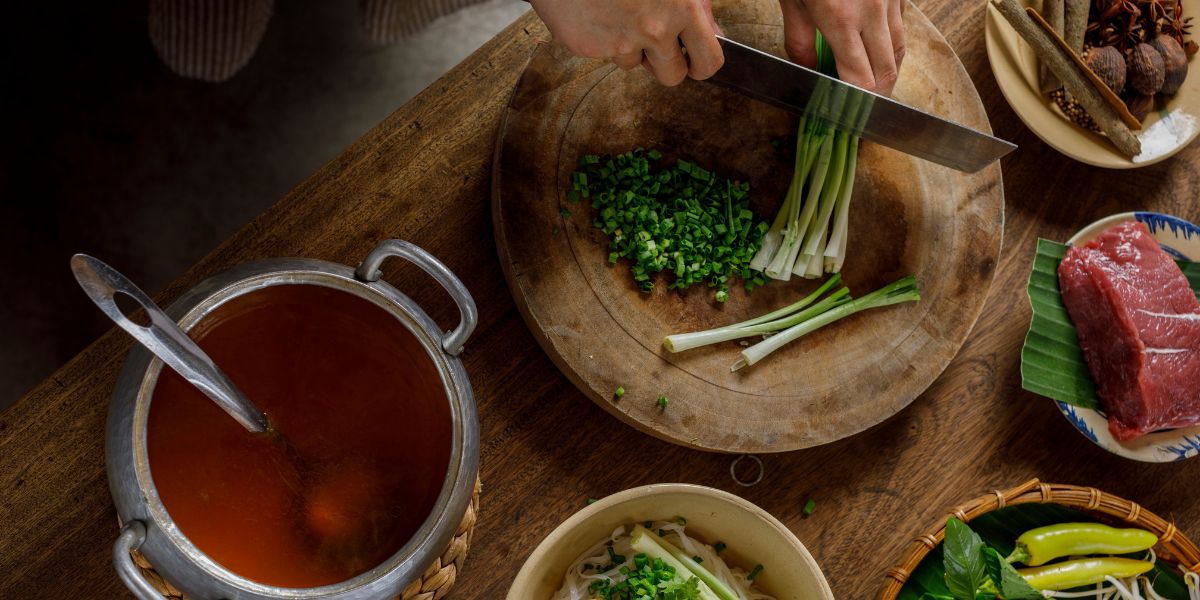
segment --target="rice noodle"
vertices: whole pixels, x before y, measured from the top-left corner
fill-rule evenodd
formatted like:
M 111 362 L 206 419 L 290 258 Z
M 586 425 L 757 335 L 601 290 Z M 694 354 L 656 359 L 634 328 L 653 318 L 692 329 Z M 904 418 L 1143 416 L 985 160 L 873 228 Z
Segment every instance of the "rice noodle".
M 608 539 L 599 542 L 580 555 L 566 573 L 562 586 L 551 600 L 591 600 L 588 588 L 594 581 L 608 579 L 616 583 L 626 578 L 620 574 L 620 567 L 625 566 L 634 569 L 634 556 L 639 553 L 631 547 L 631 536 L 625 526 L 616 528 Z M 747 572 L 739 567 L 726 564 L 713 547 L 685 534 L 685 527 L 673 521 L 657 521 L 647 528 L 653 531 L 662 530 L 665 535 L 663 539 L 688 553 L 701 559 L 701 565 L 737 594 L 740 600 L 774 600 L 774 598 L 755 589 L 753 582 L 747 580 Z M 614 554 L 624 556 L 625 561 L 604 572 L 596 572 L 601 567 L 607 566 L 611 563 L 608 549 L 611 545 Z

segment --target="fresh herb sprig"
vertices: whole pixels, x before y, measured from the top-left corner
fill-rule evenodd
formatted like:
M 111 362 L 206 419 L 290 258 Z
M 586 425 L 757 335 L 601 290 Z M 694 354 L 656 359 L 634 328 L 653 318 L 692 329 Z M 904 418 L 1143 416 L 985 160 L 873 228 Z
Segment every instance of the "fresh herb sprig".
M 1042 594 L 1029 585 L 1024 578 L 993 549 L 985 544 L 980 537 L 967 525 L 952 516 L 947 522 L 943 544 L 945 576 L 945 582 L 953 600 L 975 600 L 981 597 L 996 597 L 997 593 L 1006 600 L 1031 600 L 1043 598 Z
M 632 275 L 642 292 L 651 292 L 658 274 L 664 272 L 672 275 L 668 289 L 682 289 L 701 282 L 717 289 L 713 297 L 719 302 L 727 301 L 730 278 L 740 277 L 747 291 L 767 282 L 766 276 L 750 268 L 750 262 L 759 249 L 768 226 L 749 209 L 749 185 L 721 177 L 693 163 L 681 159 L 669 168 L 656 169 L 653 163 L 663 158 L 658 151 L 638 149 L 612 157 L 582 156 L 580 170 L 572 174 L 572 188 L 566 196 L 569 203 L 588 198 L 594 209 L 593 225 L 610 237 L 608 262 L 616 263 L 622 258 L 632 261 Z

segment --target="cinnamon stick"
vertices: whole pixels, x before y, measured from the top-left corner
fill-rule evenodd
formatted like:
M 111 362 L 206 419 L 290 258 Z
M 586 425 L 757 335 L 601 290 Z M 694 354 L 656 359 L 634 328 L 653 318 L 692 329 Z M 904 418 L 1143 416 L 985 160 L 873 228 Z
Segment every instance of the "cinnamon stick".
M 1064 0 L 1043 0 L 1041 14 L 1044 19 L 1055 31 L 1060 36 L 1064 34 Z M 1061 83 L 1043 62 L 1040 66 L 1040 77 L 1041 93 L 1047 94 L 1061 88 Z
M 1049 34 L 1050 39 L 1064 51 L 1064 55 L 1073 62 L 1081 74 L 1089 80 L 1102 97 L 1113 109 L 1122 120 L 1126 126 L 1132 129 L 1141 129 L 1141 121 L 1130 112 L 1126 103 L 1092 71 L 1078 54 L 1071 51 L 1064 40 L 1059 36 L 1050 31 L 1050 27 L 1031 7 L 1025 10 L 1036 24 Z
M 992 4 L 1034 50 L 1038 56 L 1062 82 L 1066 91 L 1076 98 L 1116 148 L 1130 158 L 1141 153 L 1141 143 L 1113 108 L 1105 100 L 1101 94 L 1070 59 L 1066 50 L 1058 46 L 1049 33 L 1034 22 L 1017 0 L 991 0 Z
M 1088 23 L 1091 0 L 1065 0 L 1064 19 L 1064 24 L 1059 31 L 1070 49 L 1077 55 L 1082 55 L 1086 29 Z

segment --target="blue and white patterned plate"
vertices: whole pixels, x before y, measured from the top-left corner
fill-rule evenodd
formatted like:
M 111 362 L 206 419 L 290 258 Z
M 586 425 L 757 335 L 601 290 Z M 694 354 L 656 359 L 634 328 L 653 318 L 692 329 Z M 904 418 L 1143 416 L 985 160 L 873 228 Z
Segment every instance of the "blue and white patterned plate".
M 1056 400 L 1060 410 L 1070 423 L 1092 442 L 1117 455 L 1144 462 L 1169 462 L 1183 460 L 1200 454 L 1200 426 L 1154 432 L 1129 442 L 1119 442 L 1110 435 L 1106 416 L 1100 411 L 1073 406 Z M 1115 215 L 1095 222 L 1076 233 L 1067 243 L 1071 245 L 1087 242 L 1113 226 L 1123 222 L 1135 220 L 1146 224 L 1155 239 L 1165 251 L 1180 260 L 1200 261 L 1200 227 L 1177 217 L 1153 212 L 1129 212 Z

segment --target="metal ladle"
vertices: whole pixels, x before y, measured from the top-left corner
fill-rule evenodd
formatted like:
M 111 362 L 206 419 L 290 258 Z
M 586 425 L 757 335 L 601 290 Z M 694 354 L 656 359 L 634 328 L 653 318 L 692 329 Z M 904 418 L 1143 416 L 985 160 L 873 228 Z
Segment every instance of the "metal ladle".
M 71 260 L 71 268 L 77 280 L 87 295 L 108 317 L 156 356 L 209 398 L 252 433 L 264 433 L 270 429 L 266 415 L 250 402 L 232 381 L 194 341 L 139 288 L 120 273 L 100 260 L 86 254 L 75 254 Z M 122 294 L 137 303 L 148 315 L 151 324 L 143 326 L 130 319 L 116 303 L 116 294 Z

